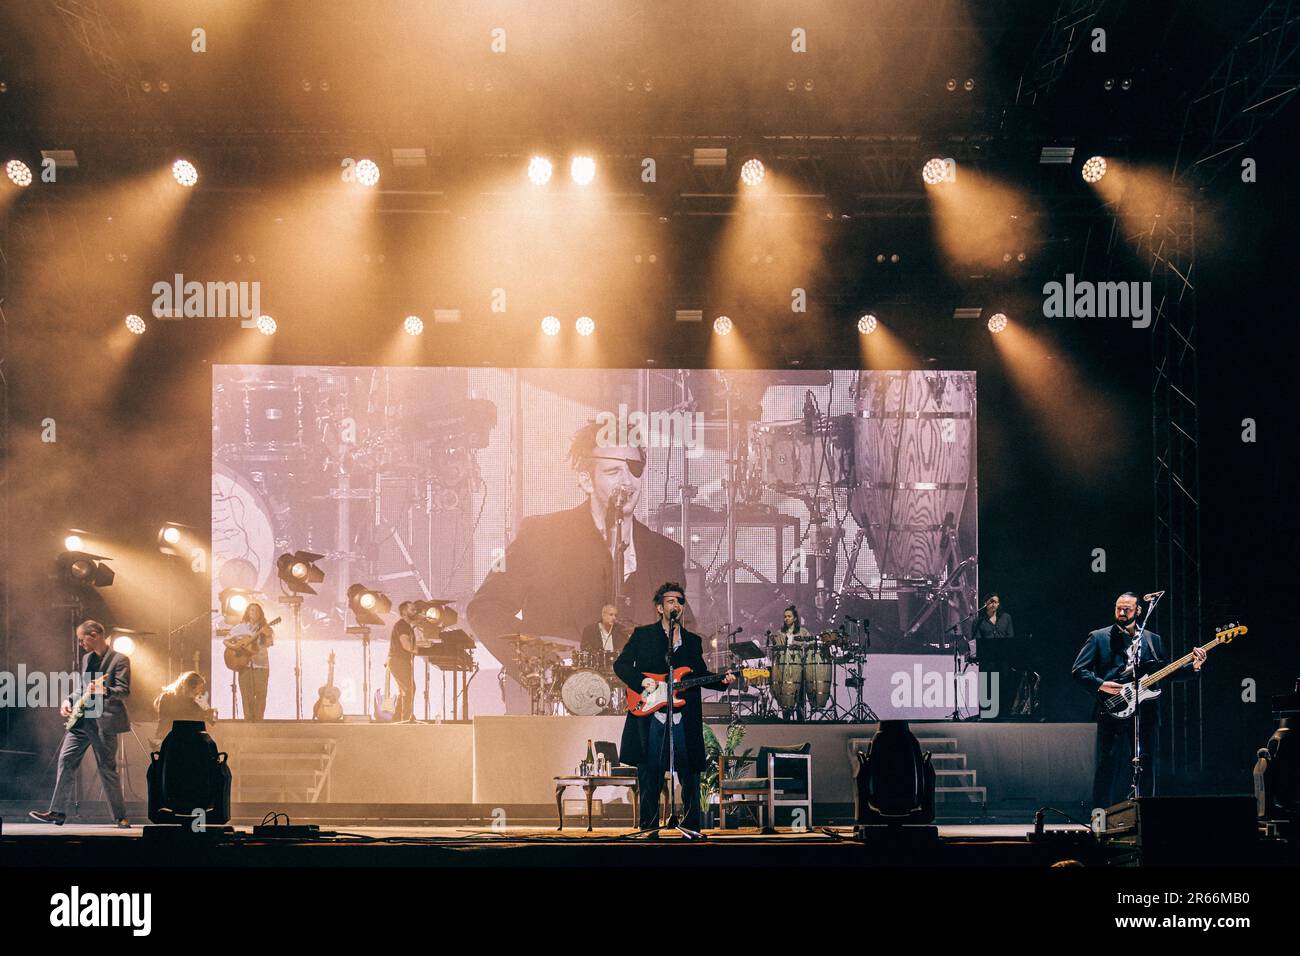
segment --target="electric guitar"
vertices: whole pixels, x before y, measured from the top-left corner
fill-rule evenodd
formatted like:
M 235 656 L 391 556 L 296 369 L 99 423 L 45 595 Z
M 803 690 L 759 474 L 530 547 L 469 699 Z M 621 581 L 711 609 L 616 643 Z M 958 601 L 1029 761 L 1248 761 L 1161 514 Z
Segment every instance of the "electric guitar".
M 75 703 L 70 714 L 65 723 L 65 730 L 71 731 L 84 717 L 87 706 L 97 690 L 102 691 L 106 678 L 101 677 L 91 680 L 88 684 L 84 692 Z
M 1158 697 L 1163 690 L 1154 686 L 1179 670 L 1193 660 L 1194 655 L 1190 653 L 1141 678 L 1136 682 L 1123 683 L 1119 693 L 1112 695 L 1099 691 L 1100 703 L 1105 711 L 1115 718 L 1125 718 L 1131 715 L 1143 701 Z M 1199 649 L 1207 652 L 1218 645 L 1230 643 L 1234 638 L 1249 633 L 1246 626 L 1233 623 L 1216 629 L 1215 638 Z
M 248 667 L 259 649 L 257 645 L 259 639 L 264 638 L 273 626 L 281 622 L 282 617 L 278 617 L 256 628 L 249 624 L 241 624 L 231 630 L 231 634 L 224 641 L 225 648 L 223 658 L 227 667 L 234 672 L 240 672 Z
M 384 687 L 382 691 L 376 689 L 374 693 L 375 720 L 379 722 L 392 722 L 394 718 L 396 709 L 396 698 L 391 692 L 391 673 L 389 665 L 385 663 L 385 672 Z
M 328 672 L 327 683 L 318 689 L 318 699 L 313 706 L 313 719 L 325 722 L 334 722 L 341 721 L 343 716 L 343 709 L 340 702 L 340 690 L 334 686 L 334 677 L 335 655 L 331 650 L 328 661 Z
M 643 676 L 655 680 L 656 684 L 651 689 L 638 691 L 629 687 L 626 692 L 628 711 L 634 716 L 647 716 L 668 706 L 666 674 L 645 672 Z M 710 674 L 687 679 L 683 679 L 690 669 L 687 665 L 673 669 L 674 681 L 674 697 L 672 703 L 674 708 L 683 707 L 686 702 L 677 696 L 679 692 L 719 681 L 728 673 L 741 675 L 748 680 L 752 680 L 770 677 L 770 670 L 763 668 L 746 668 L 729 670 L 719 674 Z

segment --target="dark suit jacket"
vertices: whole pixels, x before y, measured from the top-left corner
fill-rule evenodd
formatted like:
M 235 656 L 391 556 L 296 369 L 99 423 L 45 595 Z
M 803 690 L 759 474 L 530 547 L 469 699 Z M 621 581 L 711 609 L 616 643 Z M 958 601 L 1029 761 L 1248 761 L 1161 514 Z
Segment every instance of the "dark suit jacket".
M 1124 682 L 1132 678 L 1123 676 L 1127 666 L 1127 655 L 1133 639 L 1123 630 L 1114 625 L 1090 632 L 1072 667 L 1072 677 L 1095 695 L 1103 682 L 1108 681 Z M 1140 677 L 1160 669 L 1169 664 L 1160 635 L 1149 630 L 1144 633 L 1138 671 Z M 1167 679 L 1180 680 L 1193 677 L 1196 673 L 1190 663 Z M 1144 719 L 1149 710 L 1158 714 L 1153 701 L 1149 701 L 1143 708 Z
M 629 687 L 639 692 L 644 673 L 665 673 L 668 638 L 661 624 L 657 622 L 635 628 L 614 666 L 615 674 Z M 680 709 L 691 771 L 699 772 L 705 770 L 706 760 L 703 738 L 701 688 L 693 688 L 680 693 L 686 704 Z M 656 716 L 636 717 L 629 714 L 626 719 L 619 754 L 620 762 L 638 766 L 645 757 L 650 723 Z M 681 644 L 673 655 L 673 667 L 688 666 L 692 670 L 686 677 L 699 676 L 709 673 L 703 658 L 701 637 L 683 628 Z M 723 691 L 726 685 L 720 681 L 704 686 Z
M 602 607 L 612 596 L 612 564 L 606 542 L 592 519 L 588 500 L 575 508 L 525 519 L 514 541 L 507 548 L 502 569 L 490 571 L 466 609 L 472 631 L 504 665 L 511 661 L 513 646 L 499 639 L 502 634 L 520 632 L 566 638 L 578 642 L 587 624 L 599 620 Z M 679 544 L 636 521 L 632 532 L 638 567 L 625 584 L 625 593 L 630 595 L 632 612 L 644 619 L 654 616 L 653 593 L 664 581 L 684 582 L 684 551 Z M 514 616 L 522 610 L 522 621 Z
M 83 670 L 83 681 L 88 683 L 92 676 L 105 676 L 105 694 L 98 717 L 85 716 L 85 720 L 97 720 L 101 731 L 107 733 L 122 733 L 130 730 L 130 722 L 124 700 L 130 695 L 131 673 L 129 657 L 110 648 L 98 668 L 98 674 L 93 675 Z M 80 698 L 80 692 L 69 696 L 66 701 L 71 706 Z M 91 655 L 84 654 L 81 667 L 85 668 Z M 88 705 L 88 711 L 93 705 L 93 699 Z
M 600 622 L 590 624 L 583 630 L 581 640 L 581 650 L 589 652 L 601 652 L 604 648 L 600 628 Z M 626 644 L 630 634 L 615 624 L 612 634 L 613 653 L 616 655 L 620 653 Z

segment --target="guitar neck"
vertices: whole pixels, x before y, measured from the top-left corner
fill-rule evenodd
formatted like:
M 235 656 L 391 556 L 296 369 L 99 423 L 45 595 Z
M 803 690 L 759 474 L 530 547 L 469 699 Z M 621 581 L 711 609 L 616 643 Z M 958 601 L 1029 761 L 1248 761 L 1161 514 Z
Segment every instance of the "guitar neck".
M 1158 670 L 1140 679 L 1140 685 L 1145 688 L 1149 687 L 1162 680 L 1184 667 L 1193 660 L 1195 654 L 1189 653 Z M 1198 649 L 1207 652 L 1222 642 L 1222 637 L 1217 637 Z

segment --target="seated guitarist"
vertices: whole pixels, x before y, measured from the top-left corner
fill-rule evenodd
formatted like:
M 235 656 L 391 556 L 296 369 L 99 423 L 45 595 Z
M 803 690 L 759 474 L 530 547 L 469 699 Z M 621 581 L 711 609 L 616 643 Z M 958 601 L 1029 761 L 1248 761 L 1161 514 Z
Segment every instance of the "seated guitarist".
M 240 629 L 256 637 L 253 643 L 254 653 L 248 666 L 239 672 L 238 679 L 245 720 L 260 721 L 264 719 L 269 679 L 269 659 L 268 648 L 274 644 L 274 630 L 268 623 L 260 603 L 250 603 L 244 614 Z
M 1122 683 L 1133 680 L 1129 658 L 1142 610 L 1136 593 L 1126 592 L 1117 598 L 1114 610 L 1114 625 L 1090 632 L 1072 668 L 1072 677 L 1096 694 L 1114 695 L 1122 693 Z M 1133 717 L 1116 718 L 1097 705 L 1097 764 L 1093 783 L 1092 808 L 1111 807 L 1128 792 L 1132 776 Z M 1139 745 L 1142 757 L 1139 783 L 1144 796 L 1154 796 L 1155 759 L 1158 745 L 1159 715 L 1157 701 L 1150 700 L 1140 705 Z M 1163 668 L 1168 662 L 1160 635 L 1146 629 L 1136 670 L 1139 677 Z M 1200 671 L 1207 655 L 1199 647 L 1193 649 L 1193 662 L 1171 679 L 1185 679 Z
M 620 749 L 620 760 L 638 767 L 641 830 L 657 826 L 659 811 L 659 796 L 667 760 L 666 731 L 671 713 L 675 762 L 684 812 L 682 824 L 689 830 L 700 830 L 700 774 L 706 766 L 700 689 L 692 688 L 679 693 L 686 705 L 675 709 L 666 707 L 645 717 L 627 716 Z M 653 599 L 659 621 L 635 628 L 614 665 L 615 674 L 637 693 L 653 688 L 655 681 L 644 674 L 663 674 L 669 669 L 685 666 L 691 669 L 682 679 L 709 674 L 703 658 L 701 638 L 677 623 L 685 608 L 685 590 L 680 584 L 669 582 L 658 587 Z M 736 679 L 730 673 L 707 687 L 722 690 Z M 671 640 L 671 663 L 667 660 Z

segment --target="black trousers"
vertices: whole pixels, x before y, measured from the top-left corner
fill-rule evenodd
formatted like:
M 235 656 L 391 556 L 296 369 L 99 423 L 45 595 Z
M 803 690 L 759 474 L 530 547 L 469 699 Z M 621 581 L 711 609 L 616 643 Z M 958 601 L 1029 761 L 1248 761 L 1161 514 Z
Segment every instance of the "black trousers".
M 1092 807 L 1108 807 L 1129 797 L 1132 786 L 1132 748 L 1134 732 L 1134 718 L 1117 719 L 1104 714 L 1097 718 L 1096 748 L 1097 762 L 1093 786 Z M 1142 758 L 1139 780 L 1142 796 L 1154 796 L 1156 757 L 1159 739 L 1159 720 L 1154 710 L 1143 710 L 1139 741 Z
M 666 722 L 661 722 L 654 716 L 639 719 L 649 721 L 647 751 L 638 767 L 638 783 L 641 830 L 658 826 L 660 797 L 667 761 Z M 701 829 L 700 772 L 687 769 L 689 762 L 683 724 L 680 720 L 674 726 L 674 764 L 677 769 L 679 783 L 678 804 L 682 809 L 681 823 L 689 830 Z
M 415 680 L 413 668 L 408 670 L 392 667 L 390 662 L 390 673 L 399 691 L 395 705 L 393 721 L 398 722 L 412 719 L 415 694 Z
M 87 719 L 65 733 L 58 758 L 55 787 L 49 808 L 51 812 L 67 813 L 74 782 L 87 749 L 93 751 L 101 784 L 115 821 L 126 818 L 123 793 L 116 762 L 118 734 L 101 731 L 99 719 Z

